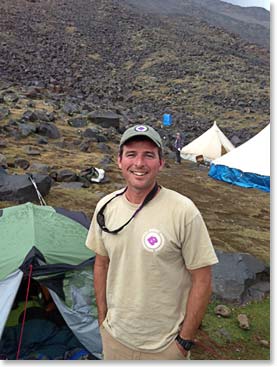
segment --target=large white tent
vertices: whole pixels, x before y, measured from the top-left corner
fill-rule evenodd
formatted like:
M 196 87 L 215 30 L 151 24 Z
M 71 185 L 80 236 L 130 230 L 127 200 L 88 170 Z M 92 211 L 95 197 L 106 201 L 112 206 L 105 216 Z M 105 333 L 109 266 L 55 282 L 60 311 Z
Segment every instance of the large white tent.
M 267 125 L 266 127 L 252 138 L 227 154 L 213 161 L 212 162 L 209 172 L 210 177 L 243 187 L 254 187 L 266 191 L 270 191 L 270 125 Z
M 213 160 L 234 149 L 234 146 L 219 128 L 216 123 L 215 120 L 213 126 L 200 136 L 182 148 L 181 153 L 181 158 L 191 160 L 197 162 L 199 157 L 203 158 L 204 162 L 210 162 Z

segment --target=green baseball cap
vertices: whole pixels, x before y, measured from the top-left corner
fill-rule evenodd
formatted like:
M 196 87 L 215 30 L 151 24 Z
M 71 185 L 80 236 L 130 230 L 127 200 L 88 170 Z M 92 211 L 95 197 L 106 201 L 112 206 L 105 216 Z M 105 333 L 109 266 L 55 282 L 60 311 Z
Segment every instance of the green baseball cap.
M 162 144 L 162 140 L 158 132 L 151 127 L 146 125 L 136 125 L 132 127 L 127 129 L 123 134 L 120 141 L 120 148 L 124 143 L 125 145 L 126 141 L 134 137 L 139 136 L 144 136 L 148 138 L 154 142 L 158 147 L 162 149 L 163 148 Z

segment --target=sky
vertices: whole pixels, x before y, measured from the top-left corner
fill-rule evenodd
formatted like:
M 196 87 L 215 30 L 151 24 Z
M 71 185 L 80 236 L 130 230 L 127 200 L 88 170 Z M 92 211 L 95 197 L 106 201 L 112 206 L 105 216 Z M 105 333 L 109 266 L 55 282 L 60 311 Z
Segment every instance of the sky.
M 270 9 L 270 0 L 223 0 L 223 1 L 237 5 L 244 6 L 255 6 L 262 7 L 269 11 Z

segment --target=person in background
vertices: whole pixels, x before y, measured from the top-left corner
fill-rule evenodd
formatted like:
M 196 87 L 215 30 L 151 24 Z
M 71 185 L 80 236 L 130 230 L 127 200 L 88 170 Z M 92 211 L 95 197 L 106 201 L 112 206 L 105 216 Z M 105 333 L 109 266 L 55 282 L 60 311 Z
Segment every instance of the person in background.
M 175 151 L 176 155 L 176 163 L 180 164 L 181 162 L 181 150 L 183 146 L 183 143 L 180 133 L 176 133 L 176 138 L 174 144 Z
M 104 360 L 176 360 L 189 359 L 197 330 L 204 316 L 211 293 L 211 266 L 218 261 L 205 224 L 199 211 L 190 199 L 157 183 L 157 176 L 164 166 L 162 140 L 160 136 L 152 127 L 145 125 L 137 125 L 126 130 L 121 137 L 118 156 L 118 165 L 127 184 L 125 188 L 109 194 L 100 200 L 96 207 L 85 245 L 96 253 L 94 268 L 94 283 L 98 314 L 98 319 L 103 345 Z

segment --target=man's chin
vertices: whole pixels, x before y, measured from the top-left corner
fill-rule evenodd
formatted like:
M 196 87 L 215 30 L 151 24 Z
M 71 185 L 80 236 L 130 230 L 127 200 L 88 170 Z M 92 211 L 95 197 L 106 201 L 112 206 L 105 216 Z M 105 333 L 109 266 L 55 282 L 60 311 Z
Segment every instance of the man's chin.
M 151 189 L 153 185 L 153 183 L 146 182 L 143 180 L 137 180 L 134 182 L 132 182 L 132 187 L 137 190 L 142 191 L 146 191 Z

